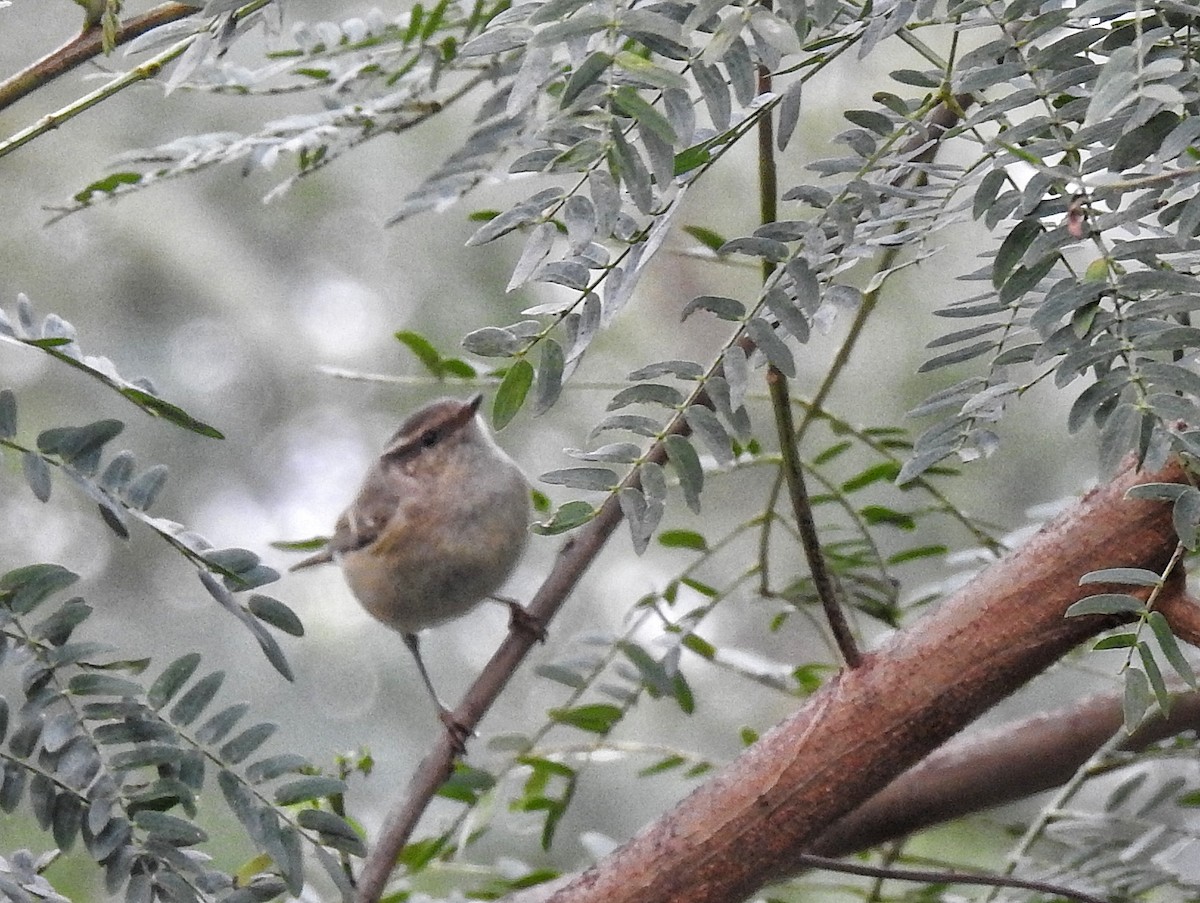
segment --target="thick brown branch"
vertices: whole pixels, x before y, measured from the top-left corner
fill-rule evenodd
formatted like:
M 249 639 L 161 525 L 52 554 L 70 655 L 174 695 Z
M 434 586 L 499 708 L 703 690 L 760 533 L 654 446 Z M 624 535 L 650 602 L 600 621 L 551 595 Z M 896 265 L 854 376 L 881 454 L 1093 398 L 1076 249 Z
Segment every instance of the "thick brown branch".
M 554 896 L 556 903 L 694 901 L 701 903 L 741 899 L 784 872 L 794 850 L 809 850 L 829 828 L 988 709 L 1077 645 L 1115 622 L 1100 617 L 1064 618 L 1065 608 L 1085 594 L 1105 591 L 1103 586 L 1078 587 L 1081 574 L 1118 564 L 1161 570 L 1176 544 L 1168 505 L 1124 498 L 1129 486 L 1148 481 L 1181 482 L 1183 470 L 1174 464 L 1153 476 L 1124 471 L 1111 483 L 1093 491 L 1013 554 L 989 568 L 925 618 L 897 634 L 858 669 L 842 673 L 797 712 L 642 833 Z
M 88 29 L 29 66 L 0 83 L 0 111 L 13 103 L 100 54 L 102 50 L 102 33 L 99 26 Z M 160 25 L 194 15 L 200 11 L 201 7 L 183 3 L 169 2 L 155 7 L 145 13 L 132 17 L 121 23 L 116 36 L 116 45 L 122 45 Z

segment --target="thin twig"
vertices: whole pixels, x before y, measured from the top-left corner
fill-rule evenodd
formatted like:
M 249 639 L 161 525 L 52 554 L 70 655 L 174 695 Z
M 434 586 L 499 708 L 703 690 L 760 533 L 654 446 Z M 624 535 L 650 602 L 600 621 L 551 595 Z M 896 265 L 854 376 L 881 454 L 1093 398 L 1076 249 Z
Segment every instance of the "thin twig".
M 924 883 L 978 885 L 997 888 L 1004 887 L 1023 889 L 1061 897 L 1086 903 L 1110 903 L 1103 898 L 1099 897 L 1049 882 L 991 874 L 943 870 L 900 869 L 889 867 L 879 867 L 855 863 L 808 854 L 796 857 L 796 862 L 812 868 L 875 878 Z
M 861 664 L 862 658 L 839 600 L 837 588 L 829 572 L 817 530 L 798 452 L 798 439 L 793 426 L 790 397 L 786 376 L 772 363 L 768 368 L 766 378 L 774 411 L 782 457 L 782 466 L 803 547 L 815 588 L 838 648 L 847 667 L 854 668 Z M 778 183 L 772 118 L 769 113 L 760 117 L 757 124 L 760 192 L 760 220 L 764 225 L 778 219 Z M 771 73 L 760 64 L 757 71 L 758 90 L 761 97 L 772 90 Z M 775 270 L 774 263 L 764 258 L 762 266 L 762 277 L 765 285 Z
M 783 466 L 792 507 L 815 589 L 842 657 L 848 668 L 857 668 L 862 662 L 862 657 L 840 603 L 838 590 L 828 570 L 816 527 L 795 440 L 795 432 L 791 411 L 791 404 L 786 377 L 772 365 L 767 371 L 767 383 L 771 394 L 781 449 Z
M 94 27 L 82 32 L 55 50 L 0 83 L 0 111 L 24 97 L 100 54 L 102 50 L 102 28 Z M 129 18 L 119 26 L 116 36 L 116 45 L 122 45 L 161 25 L 200 13 L 201 7 L 185 3 L 169 2 L 155 7 L 145 13 Z

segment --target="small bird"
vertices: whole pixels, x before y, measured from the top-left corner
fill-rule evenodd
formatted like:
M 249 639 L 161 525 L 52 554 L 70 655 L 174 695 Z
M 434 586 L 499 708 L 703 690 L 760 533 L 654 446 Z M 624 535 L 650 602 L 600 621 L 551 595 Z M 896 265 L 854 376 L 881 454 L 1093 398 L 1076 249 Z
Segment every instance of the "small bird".
M 419 651 L 419 631 L 465 614 L 486 598 L 492 598 L 519 560 L 528 536 L 529 486 L 521 470 L 496 443 L 478 413 L 482 395 L 464 401 L 446 398 L 433 401 L 406 418 L 368 471 L 355 500 L 338 519 L 334 534 L 321 552 L 294 565 L 292 571 L 330 562 L 339 562 L 349 587 L 369 614 L 400 633 L 416 662 L 421 677 L 455 746 L 462 751 L 468 733 L 437 696 Z M 515 601 L 498 599 L 511 607 L 515 622 L 528 625 L 531 617 Z

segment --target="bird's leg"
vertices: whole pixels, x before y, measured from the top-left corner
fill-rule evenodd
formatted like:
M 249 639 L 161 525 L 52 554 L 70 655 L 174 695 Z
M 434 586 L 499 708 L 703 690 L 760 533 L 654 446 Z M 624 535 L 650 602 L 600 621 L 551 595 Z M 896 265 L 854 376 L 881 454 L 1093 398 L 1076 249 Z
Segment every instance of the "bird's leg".
M 419 636 L 414 633 L 403 633 L 403 638 L 406 645 L 411 652 L 416 662 L 420 676 L 435 706 L 439 719 L 447 730 L 454 752 L 459 755 L 465 754 L 467 740 L 473 732 L 465 725 L 458 721 L 448 707 L 438 697 L 419 651 Z
M 539 642 L 545 642 L 547 635 L 546 625 L 542 620 L 533 615 L 517 601 L 508 597 L 494 595 L 489 598 L 508 607 L 510 612 L 510 628 L 526 634 Z

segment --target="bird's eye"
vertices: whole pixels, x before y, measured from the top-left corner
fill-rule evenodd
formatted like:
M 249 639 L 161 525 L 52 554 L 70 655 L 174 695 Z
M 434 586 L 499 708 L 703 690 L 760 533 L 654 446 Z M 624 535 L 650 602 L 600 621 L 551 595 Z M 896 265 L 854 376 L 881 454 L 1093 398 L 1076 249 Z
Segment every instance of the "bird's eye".
M 420 441 L 422 446 L 427 448 L 437 444 L 440 439 L 440 434 L 438 430 L 434 429 L 430 429 L 421 434 Z

